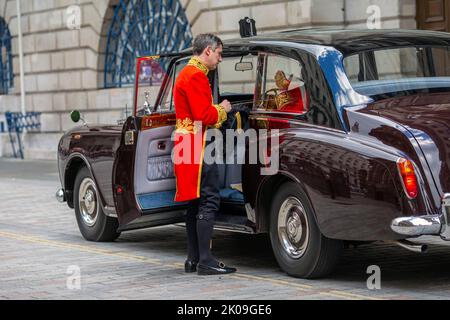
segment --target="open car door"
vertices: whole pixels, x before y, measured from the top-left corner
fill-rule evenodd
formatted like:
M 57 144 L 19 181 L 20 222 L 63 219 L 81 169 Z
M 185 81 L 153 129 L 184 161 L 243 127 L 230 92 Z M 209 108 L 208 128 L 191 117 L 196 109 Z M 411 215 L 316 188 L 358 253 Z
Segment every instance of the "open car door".
M 172 92 L 176 77 L 188 62 L 187 55 L 179 54 L 175 55 L 157 56 L 138 58 L 137 65 L 134 105 L 134 114 L 128 118 L 122 130 L 121 142 L 116 155 L 113 170 L 113 193 L 120 226 L 118 231 L 176 223 L 184 221 L 185 211 L 188 207 L 188 203 L 175 202 L 176 184 L 173 163 L 171 156 L 173 147 L 172 134 L 175 129 L 176 121 Z M 244 232 L 253 233 L 253 222 L 249 221 L 242 192 L 233 187 L 241 184 L 241 164 L 224 164 L 219 166 L 219 183 L 221 200 L 221 210 L 216 216 L 216 228 Z M 214 98 L 231 99 L 231 95 L 220 97 L 217 88 L 217 73 L 210 71 L 209 76 Z
M 137 58 L 136 78 L 133 115 L 129 117 L 123 127 L 120 145 L 117 151 L 113 168 L 113 192 L 120 225 L 119 231 L 168 224 L 183 221 L 184 213 L 188 203 L 178 203 L 174 201 L 176 183 L 171 155 L 173 144 L 171 137 L 175 127 L 176 122 L 172 99 L 172 90 L 176 76 L 174 63 L 181 55 L 168 55 Z

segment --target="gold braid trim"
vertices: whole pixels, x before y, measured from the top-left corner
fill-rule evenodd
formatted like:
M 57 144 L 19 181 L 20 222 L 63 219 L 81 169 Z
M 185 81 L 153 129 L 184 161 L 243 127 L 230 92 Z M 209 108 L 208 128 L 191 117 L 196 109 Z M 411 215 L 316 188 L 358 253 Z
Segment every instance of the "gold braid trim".
M 238 134 L 242 134 L 243 133 L 242 124 L 242 120 L 240 112 L 236 112 L 235 116 L 236 118 L 237 126 L 236 131 Z
M 193 66 L 197 68 L 202 71 L 205 75 L 207 75 L 209 71 L 208 67 L 198 58 L 196 57 L 192 57 L 188 63 L 188 65 Z
M 218 113 L 218 119 L 216 124 L 212 126 L 218 130 L 227 119 L 227 114 L 225 110 L 222 106 L 213 104 L 215 105 L 212 105 L 215 107 Z
M 293 100 L 288 91 L 280 93 L 275 97 L 277 108 L 277 109 L 281 109 L 286 105 L 293 102 Z
M 200 131 L 201 127 L 202 126 L 198 124 L 200 123 L 194 123 L 191 119 L 187 118 L 183 119 L 185 120 L 177 119 L 176 124 L 176 133 L 183 134 L 188 134 L 193 133 L 195 134 Z

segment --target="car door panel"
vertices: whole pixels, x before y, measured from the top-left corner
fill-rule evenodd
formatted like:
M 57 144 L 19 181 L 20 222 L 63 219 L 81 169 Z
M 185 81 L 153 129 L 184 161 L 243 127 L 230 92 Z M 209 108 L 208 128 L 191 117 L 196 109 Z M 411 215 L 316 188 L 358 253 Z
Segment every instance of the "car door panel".
M 176 222 L 183 218 L 186 203 L 178 203 L 174 201 L 176 186 L 173 165 L 171 154 L 173 148 L 172 133 L 175 127 L 175 114 L 170 105 L 174 74 L 174 60 L 167 64 L 167 60 L 159 65 L 158 60 L 164 56 L 140 57 L 137 64 L 135 95 L 135 115 L 128 118 L 123 128 L 121 143 L 116 156 L 113 173 L 113 191 L 120 224 L 122 229 L 132 229 L 134 225 L 144 224 L 151 226 Z M 162 84 L 154 106 L 151 101 L 150 93 L 154 91 L 154 86 L 160 80 Z M 161 74 L 165 74 L 162 79 Z M 151 77 L 156 74 L 155 78 Z
M 142 210 L 146 210 L 166 207 L 183 205 L 183 203 L 174 202 L 174 198 L 176 189 L 176 182 L 174 172 L 173 163 L 171 157 L 171 152 L 173 148 L 173 142 L 171 138 L 174 126 L 165 126 L 141 132 L 137 144 L 137 154 L 135 164 L 135 191 L 138 202 Z

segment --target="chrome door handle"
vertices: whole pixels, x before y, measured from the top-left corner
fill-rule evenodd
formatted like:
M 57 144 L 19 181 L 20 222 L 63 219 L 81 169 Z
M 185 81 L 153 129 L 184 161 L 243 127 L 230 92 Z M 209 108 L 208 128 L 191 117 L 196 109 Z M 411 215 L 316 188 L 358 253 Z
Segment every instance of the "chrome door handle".
M 166 149 L 166 143 L 161 141 L 162 142 L 158 142 L 158 147 L 157 145 L 158 150 L 162 150 L 161 151 Z

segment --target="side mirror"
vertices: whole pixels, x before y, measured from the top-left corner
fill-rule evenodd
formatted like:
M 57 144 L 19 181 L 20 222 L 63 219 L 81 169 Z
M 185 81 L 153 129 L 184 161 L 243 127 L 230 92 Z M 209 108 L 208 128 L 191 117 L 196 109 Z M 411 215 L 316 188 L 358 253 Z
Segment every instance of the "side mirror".
M 79 111 L 77 110 L 75 110 L 70 113 L 71 120 L 75 123 L 78 123 L 80 121 L 81 117 L 81 115 Z
M 81 116 L 81 113 L 77 110 L 75 110 L 71 112 L 70 115 L 71 120 L 75 123 L 78 123 L 81 119 L 83 123 L 83 125 L 85 125 L 85 121 L 84 120 Z
M 253 63 L 251 62 L 239 62 L 235 64 L 235 71 L 240 71 L 244 72 L 245 71 L 249 71 L 253 70 Z

